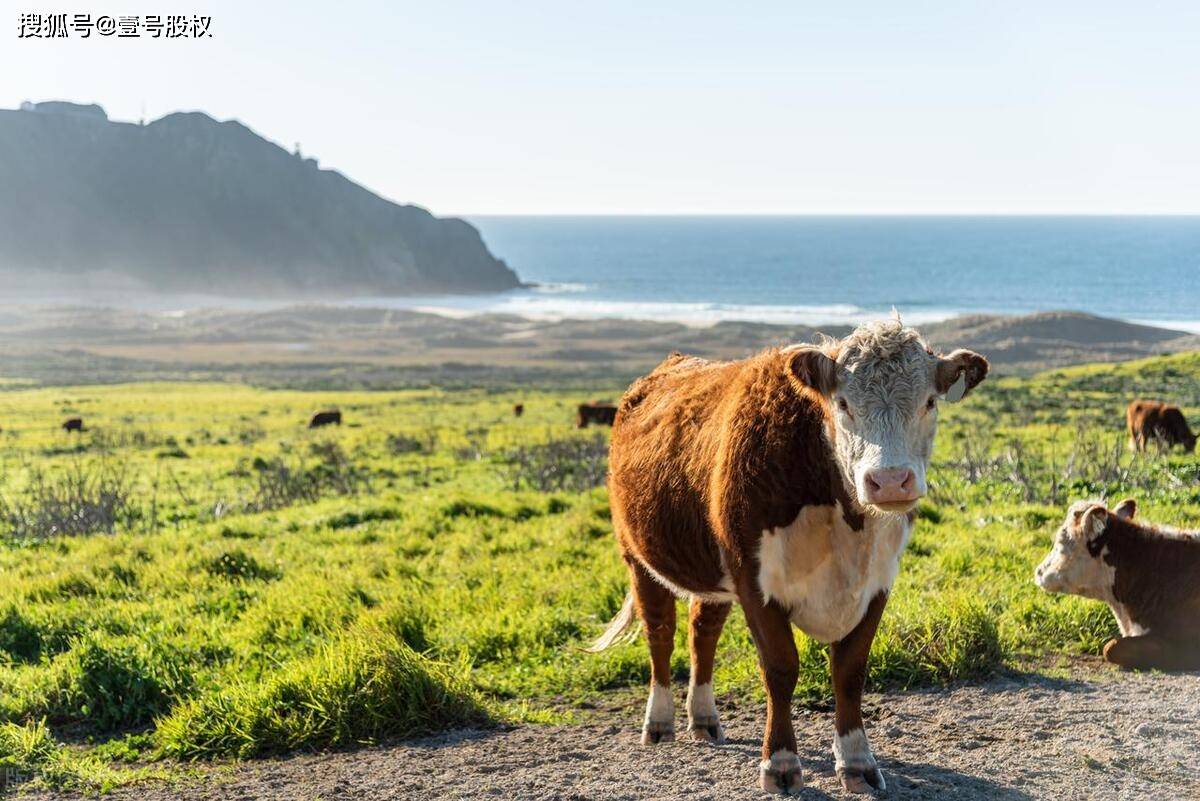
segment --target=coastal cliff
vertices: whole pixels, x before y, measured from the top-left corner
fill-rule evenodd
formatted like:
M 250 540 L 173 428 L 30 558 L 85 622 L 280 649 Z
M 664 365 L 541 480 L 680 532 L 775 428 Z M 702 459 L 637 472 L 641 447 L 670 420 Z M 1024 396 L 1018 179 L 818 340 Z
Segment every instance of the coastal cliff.
M 7 286 L 99 283 L 163 291 L 288 296 L 491 292 L 520 286 L 516 274 L 488 251 L 477 230 L 464 220 L 437 218 L 421 207 L 393 203 L 311 160 L 289 152 L 236 121 L 218 121 L 202 113 L 174 113 L 144 125 L 110 121 L 101 107 L 53 101 L 0 112 L 0 272 Z

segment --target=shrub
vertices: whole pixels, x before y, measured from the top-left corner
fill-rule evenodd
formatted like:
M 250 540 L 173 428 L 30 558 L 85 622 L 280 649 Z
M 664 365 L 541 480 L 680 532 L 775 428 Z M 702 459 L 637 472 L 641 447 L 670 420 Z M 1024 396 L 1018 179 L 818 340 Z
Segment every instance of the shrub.
M 461 461 L 480 461 L 487 452 L 489 429 L 485 428 L 468 428 L 464 434 L 466 443 L 454 449 L 455 457 Z
M 505 513 L 495 505 L 463 498 L 452 501 L 441 508 L 441 514 L 449 518 L 466 517 L 470 518 L 491 517 L 504 517 Z
M 53 678 L 45 699 L 44 713 L 53 720 L 86 721 L 98 730 L 109 731 L 125 726 L 146 723 L 167 710 L 173 701 L 186 694 L 191 685 L 190 654 L 172 649 L 162 643 L 140 638 L 114 636 L 91 632 L 76 638 L 70 651 L 57 658 L 52 666 Z
M 14 498 L 0 497 L 0 520 L 14 539 L 46 539 L 58 536 L 74 536 L 98 533 L 113 533 L 119 524 L 130 524 L 137 511 L 131 498 L 130 483 L 124 475 L 104 464 L 93 465 L 77 462 L 66 471 L 50 475 L 40 470 L 33 470 L 28 486 Z
M 878 637 L 872 649 L 870 679 L 874 685 L 906 688 L 920 684 L 949 681 L 987 674 L 1003 666 L 1005 652 L 997 629 L 995 611 L 977 599 L 966 595 L 948 594 L 921 605 L 919 614 L 885 615 Z
M 375 742 L 385 738 L 407 736 L 480 721 L 484 718 L 465 679 L 459 674 L 418 654 L 395 632 L 377 624 L 360 627 L 311 656 L 287 663 L 260 681 L 244 682 L 210 693 L 180 706 L 158 724 L 157 733 L 164 752 L 181 757 L 249 756 L 306 747 L 342 746 Z
M 281 456 L 268 460 L 255 458 L 256 487 L 253 499 L 246 506 L 246 511 L 257 512 L 279 509 L 298 503 L 313 502 L 328 494 L 348 495 L 357 493 L 367 485 L 367 472 L 352 461 L 336 443 L 314 443 L 312 450 L 321 460 L 311 466 L 299 460 L 287 461 Z
M 436 430 L 431 427 L 421 436 L 414 436 L 402 433 L 389 434 L 386 439 L 386 447 L 389 453 L 396 455 L 402 455 L 415 453 L 430 454 L 436 450 L 438 442 L 438 435 Z
M 967 427 L 957 432 L 954 449 L 948 457 L 936 460 L 931 483 L 931 498 L 938 503 L 963 507 L 979 499 L 968 492 L 973 485 L 996 488 L 1014 501 L 1059 507 L 1073 498 L 1183 485 L 1186 480 L 1180 469 L 1162 457 L 1130 453 L 1123 433 L 1099 430 L 1080 423 L 1065 446 L 1053 436 L 1040 440 L 1010 435 L 997 445 L 993 444 L 993 435 L 985 429 Z
M 563 491 L 579 492 L 602 485 L 606 480 L 608 459 L 608 445 L 602 434 L 591 438 L 553 439 L 543 444 L 520 447 L 509 452 L 507 459 L 507 476 L 515 490 L 525 487 L 542 492 Z
M 236 438 L 239 443 L 243 445 L 251 445 L 265 438 L 267 432 L 261 427 L 253 423 L 238 430 L 236 434 Z
M 0 618 L 0 650 L 7 654 L 10 659 L 23 662 L 35 662 L 40 655 L 42 646 L 41 633 L 38 627 L 24 616 L 17 608 L 10 606 Z
M 350 510 L 332 516 L 326 520 L 326 525 L 335 530 L 350 528 L 370 522 L 396 520 L 400 518 L 400 513 L 398 509 L 386 507 L 377 507 L 360 510 Z

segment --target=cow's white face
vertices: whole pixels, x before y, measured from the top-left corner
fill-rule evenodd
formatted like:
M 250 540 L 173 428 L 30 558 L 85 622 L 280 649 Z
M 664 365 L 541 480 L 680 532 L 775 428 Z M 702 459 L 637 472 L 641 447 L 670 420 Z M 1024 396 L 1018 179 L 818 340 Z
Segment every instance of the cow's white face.
M 830 439 L 841 473 L 864 507 L 881 512 L 908 512 L 927 491 L 926 474 L 933 448 L 939 399 L 958 400 L 985 377 L 989 366 L 982 356 L 962 349 L 946 357 L 936 356 L 914 329 L 904 328 L 898 320 L 862 326 L 844 340 L 828 342 L 819 347 L 800 347 L 792 350 L 792 371 L 802 383 L 823 395 L 830 407 Z
M 855 489 L 858 498 L 886 511 L 907 511 L 927 490 L 926 475 L 937 425 L 937 392 L 932 380 L 934 358 L 925 354 L 922 347 L 918 353 L 902 353 L 897 361 L 851 365 L 842 370 L 837 390 L 832 394 L 835 454 L 843 473 Z
M 1103 504 L 1091 501 L 1075 502 L 1069 509 L 1065 521 L 1056 534 L 1052 549 L 1035 571 L 1035 583 L 1047 592 L 1072 594 L 1103 601 L 1111 601 L 1115 569 L 1104 560 L 1104 550 L 1098 542 L 1108 526 L 1109 513 Z M 1126 519 L 1132 519 L 1136 507 L 1132 500 L 1120 503 L 1113 513 Z

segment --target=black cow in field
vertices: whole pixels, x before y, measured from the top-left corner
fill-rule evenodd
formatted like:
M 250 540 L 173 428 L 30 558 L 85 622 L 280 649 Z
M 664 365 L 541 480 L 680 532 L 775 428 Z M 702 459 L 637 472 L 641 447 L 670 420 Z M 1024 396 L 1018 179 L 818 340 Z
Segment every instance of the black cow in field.
M 525 409 L 523 403 L 518 403 L 513 406 L 513 413 L 515 417 L 521 417 L 523 414 Z
M 613 426 L 617 412 L 617 408 L 613 403 L 602 401 L 592 401 L 592 402 L 580 404 L 577 409 L 577 428 L 586 428 L 589 424 L 595 424 Z
M 310 422 L 307 428 L 312 429 L 322 427 L 332 424 L 341 425 L 342 421 L 342 413 L 338 410 L 326 410 L 315 413 Z
M 73 417 L 64 420 L 61 427 L 66 432 L 82 432 L 84 429 L 82 417 Z

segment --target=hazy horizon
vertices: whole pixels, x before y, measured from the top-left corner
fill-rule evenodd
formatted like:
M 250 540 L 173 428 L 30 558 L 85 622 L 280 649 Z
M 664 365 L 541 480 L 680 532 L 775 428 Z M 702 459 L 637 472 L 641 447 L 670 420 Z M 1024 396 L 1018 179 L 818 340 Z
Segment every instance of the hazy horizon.
M 898 8 L 877 1 L 834 9 L 768 3 L 748 13 L 682 2 L 648 11 L 628 2 L 568 10 L 545 2 L 498 10 L 460 1 L 434 5 L 358 2 L 329 13 L 315 3 L 238 4 L 216 0 L 188 10 L 213 15 L 211 39 L 15 39 L 0 52 L 0 68 L 9 76 L 0 104 L 14 109 L 25 99 L 97 102 L 116 120 L 154 119 L 177 110 L 201 110 L 219 119 L 236 119 L 289 150 L 299 141 L 305 154 L 392 200 L 421 205 L 440 215 L 1045 215 L 1191 215 L 1200 213 L 1200 120 L 1192 90 L 1200 81 L 1200 55 L 1192 45 L 1200 7 L 1174 0 L 1147 9 L 1109 2 L 951 9 L 920 3 Z
M 214 307 L 259 310 L 316 302 L 341 306 L 422 310 L 454 317 L 490 313 L 533 319 L 621 319 L 671 321 L 700 326 L 730 320 L 786 324 L 847 324 L 883 317 L 896 307 L 910 322 L 921 324 L 968 314 L 1020 315 L 1038 311 L 1069 310 L 1200 333 L 1199 286 L 1194 279 L 1200 245 L 1200 217 L 1132 216 L 1119 217 L 717 216 L 571 216 L 469 215 L 491 253 L 511 265 L 526 286 L 503 292 L 446 293 L 369 291 L 330 283 L 316 293 L 302 289 L 224 294 L 200 286 L 160 288 L 108 272 L 82 271 L 70 274 L 66 284 L 45 280 L 22 293 L 19 277 L 6 278 L 7 298 L 38 304 L 72 303 L 163 312 Z

